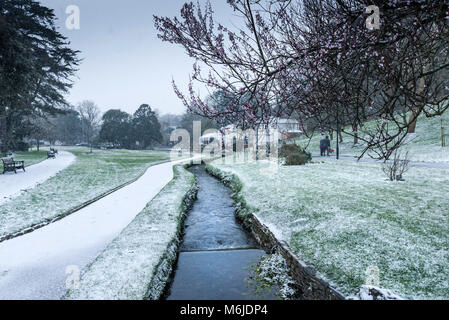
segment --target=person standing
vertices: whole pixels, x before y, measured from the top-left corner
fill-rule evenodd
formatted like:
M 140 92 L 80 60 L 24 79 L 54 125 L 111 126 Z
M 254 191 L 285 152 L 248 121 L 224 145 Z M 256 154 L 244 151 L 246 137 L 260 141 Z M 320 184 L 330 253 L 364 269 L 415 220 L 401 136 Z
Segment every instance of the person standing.
M 324 140 L 323 145 L 325 146 L 325 150 L 324 150 L 327 154 L 328 157 L 330 154 L 331 142 L 328 136 L 326 136 Z
M 325 156 L 326 148 L 327 142 L 326 144 L 326 139 L 321 139 L 320 142 L 320 154 L 321 158 L 323 156 Z

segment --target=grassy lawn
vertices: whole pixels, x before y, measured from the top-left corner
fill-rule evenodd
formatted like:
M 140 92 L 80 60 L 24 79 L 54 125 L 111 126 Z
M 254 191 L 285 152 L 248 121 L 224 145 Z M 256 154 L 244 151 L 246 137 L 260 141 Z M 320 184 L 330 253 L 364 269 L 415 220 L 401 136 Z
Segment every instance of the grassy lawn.
M 418 120 L 415 134 L 410 134 L 408 143 L 403 148 L 404 150 L 408 150 L 410 160 L 417 161 L 440 162 L 449 162 L 449 112 L 443 113 L 443 123 L 445 127 L 446 144 L 445 148 L 441 147 L 440 117 L 428 118 L 421 116 Z M 355 156 L 359 156 L 363 150 L 362 146 L 353 146 L 353 137 L 349 135 L 343 134 L 343 142 L 340 146 L 340 151 L 342 155 Z M 321 137 L 320 133 L 313 137 L 309 146 L 308 150 L 314 154 L 319 154 L 319 144 Z M 301 138 L 297 140 L 298 144 L 304 146 L 308 143 L 308 139 Z M 332 148 L 336 148 L 335 136 L 331 144 L 332 144 Z M 367 123 L 368 127 L 373 123 Z
M 32 226 L 49 221 L 80 205 L 105 193 L 141 175 L 148 167 L 152 163 L 169 159 L 169 152 L 143 151 L 134 151 L 116 150 L 112 151 L 94 150 L 94 154 L 86 154 L 87 149 L 75 148 L 66 150 L 74 153 L 77 157 L 75 163 L 43 183 L 0 206 L 0 238 L 9 234 L 15 233 Z
M 47 159 L 47 152 L 42 150 L 40 151 L 21 152 L 17 152 L 13 154 L 13 156 L 14 160 L 21 161 L 25 161 L 25 166 L 27 167 L 38 163 Z M 3 171 L 3 164 L 0 160 L 0 173 L 4 172 Z
M 347 295 L 355 294 L 361 285 L 366 284 L 367 268 L 378 268 L 381 287 L 390 289 L 406 298 L 428 298 L 449 299 L 449 207 L 448 186 L 449 170 L 412 167 L 405 177 L 405 182 L 387 182 L 378 164 L 327 161 L 303 166 L 279 166 L 273 171 L 263 170 L 263 162 L 246 164 L 223 164 L 220 159 L 211 164 L 220 170 L 237 175 L 243 184 L 241 193 L 248 205 L 280 239 L 285 240 L 299 257 L 318 270 L 319 274 Z
M 175 175 L 173 179 L 96 259 L 83 274 L 79 288 L 70 290 L 66 295 L 65 299 L 100 299 L 125 300 L 129 299 L 142 300 L 150 296 L 150 299 L 158 299 L 162 293 L 177 255 L 177 247 L 182 221 L 182 216 L 186 210 L 185 203 L 193 200 L 195 192 L 195 179 L 192 173 L 180 166 L 174 167 Z

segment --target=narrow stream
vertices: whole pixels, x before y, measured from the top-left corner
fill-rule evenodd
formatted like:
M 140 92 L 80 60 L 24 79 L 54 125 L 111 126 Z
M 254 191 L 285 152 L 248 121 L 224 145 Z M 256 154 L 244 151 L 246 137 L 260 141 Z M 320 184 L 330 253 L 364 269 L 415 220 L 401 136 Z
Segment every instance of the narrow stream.
M 198 198 L 188 216 L 185 223 L 185 235 L 180 249 L 178 263 L 172 284 L 167 296 L 167 300 L 239 300 L 278 299 L 273 290 L 256 290 L 260 287 L 251 276 L 255 265 L 266 253 L 258 247 L 256 243 L 236 220 L 230 190 L 219 181 L 207 174 L 203 166 L 195 166 L 190 169 L 196 176 L 199 187 Z

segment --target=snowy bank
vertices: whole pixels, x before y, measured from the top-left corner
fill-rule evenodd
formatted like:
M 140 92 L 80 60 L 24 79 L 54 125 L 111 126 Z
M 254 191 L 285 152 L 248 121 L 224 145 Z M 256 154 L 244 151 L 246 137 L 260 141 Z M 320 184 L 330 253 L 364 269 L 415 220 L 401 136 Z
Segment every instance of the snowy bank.
M 193 202 L 197 192 L 194 175 L 180 166 L 174 167 L 175 177 L 145 208 L 97 258 L 87 269 L 82 276 L 78 288 L 70 289 L 65 298 L 79 300 L 95 299 L 118 300 L 131 299 L 135 300 L 150 299 L 159 299 L 164 289 L 172 270 L 172 266 L 176 258 L 183 218 L 188 208 Z
M 448 237 L 447 210 L 442 209 L 449 206 L 447 195 L 447 170 L 415 167 L 408 172 L 404 183 L 391 183 L 385 179 L 378 164 L 330 161 L 302 166 L 280 166 L 271 174 L 262 174 L 263 163 L 237 163 L 214 161 L 208 167 L 224 180 L 237 185 L 233 198 L 243 205 L 239 209 L 238 216 L 246 220 L 254 214 L 274 235 L 281 242 L 285 242 L 297 257 L 316 270 L 316 275 L 347 296 L 354 295 L 374 275 L 376 283 L 407 299 L 447 299 L 449 283 Z

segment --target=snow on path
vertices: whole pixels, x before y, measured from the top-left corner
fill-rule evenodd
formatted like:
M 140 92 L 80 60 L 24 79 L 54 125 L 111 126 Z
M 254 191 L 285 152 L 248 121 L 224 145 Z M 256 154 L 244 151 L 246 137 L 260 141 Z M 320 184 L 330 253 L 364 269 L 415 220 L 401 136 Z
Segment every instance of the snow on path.
M 0 299 L 6 300 L 13 299 L 28 299 L 47 300 L 60 299 L 66 290 L 66 281 L 70 281 L 70 276 L 77 276 L 77 272 L 81 271 L 119 234 L 168 182 L 173 179 L 173 165 L 187 160 L 180 160 L 150 167 L 142 177 L 135 182 L 63 219 L 31 233 L 11 240 L 0 243 Z
M 19 195 L 24 190 L 30 189 L 52 177 L 73 163 L 76 158 L 71 152 L 60 151 L 56 158 L 57 159 L 49 159 L 28 167 L 26 167 L 26 172 L 18 169 L 17 174 L 13 173 L 7 173 L 3 175 L 0 175 L 0 205 L 5 202 Z

